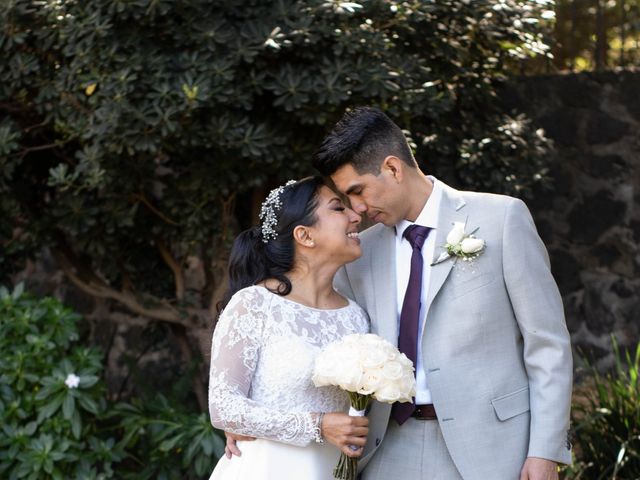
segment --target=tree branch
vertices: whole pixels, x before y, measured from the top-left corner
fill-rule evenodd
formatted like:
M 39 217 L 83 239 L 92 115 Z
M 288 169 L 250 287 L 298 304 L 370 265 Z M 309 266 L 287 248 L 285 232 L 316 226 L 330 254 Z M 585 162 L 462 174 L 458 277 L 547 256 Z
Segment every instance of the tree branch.
M 164 242 L 161 237 L 156 237 L 155 240 L 157 246 L 163 259 L 167 265 L 172 271 L 174 276 L 176 297 L 179 302 L 183 302 L 185 295 L 185 281 L 183 269 L 179 263 L 172 254 Z
M 216 272 L 216 276 L 220 279 L 215 286 L 211 290 L 211 297 L 209 303 L 209 311 L 213 319 L 217 317 L 217 304 L 223 296 L 224 292 L 228 286 L 226 271 L 227 265 L 228 250 L 225 246 L 227 243 L 228 238 L 231 234 L 231 228 L 234 218 L 234 211 L 236 195 L 232 194 L 231 196 L 223 200 L 221 220 L 222 226 L 222 233 L 218 238 L 217 244 L 213 246 L 214 250 L 218 253 L 217 257 L 207 266 Z
M 52 252 L 56 260 L 66 275 L 80 290 L 94 297 L 113 300 L 121 304 L 134 313 L 156 320 L 164 321 L 190 328 L 196 327 L 198 323 L 205 323 L 209 315 L 207 311 L 202 309 L 186 309 L 183 313 L 164 301 L 157 302 L 163 307 L 148 307 L 139 302 L 137 298 L 130 292 L 124 292 L 113 289 L 92 272 L 88 277 L 79 273 L 80 269 L 66 256 L 60 248 L 53 248 Z
M 71 141 L 72 138 L 65 140 L 56 142 L 48 144 L 35 146 L 31 147 L 27 147 L 18 152 L 14 153 L 13 156 L 23 156 L 31 152 L 46 150 L 53 149 L 57 147 L 61 146 Z
M 132 199 L 137 200 L 144 204 L 150 211 L 156 215 L 165 222 L 171 225 L 178 226 L 178 223 L 169 218 L 156 208 L 151 203 L 142 192 L 130 195 Z

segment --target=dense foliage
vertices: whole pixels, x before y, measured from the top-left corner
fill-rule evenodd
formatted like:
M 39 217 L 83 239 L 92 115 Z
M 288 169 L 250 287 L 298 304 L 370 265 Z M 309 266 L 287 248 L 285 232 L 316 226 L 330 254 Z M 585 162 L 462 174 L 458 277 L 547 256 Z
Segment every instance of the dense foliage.
M 545 179 L 547 141 L 524 116 L 499 110 L 496 90 L 515 62 L 548 52 L 543 35 L 550 0 L 463 0 L 423 1 L 369 0 L 358 3 L 333 0 L 194 0 L 187 2 L 158 0 L 11 0 L 0 3 L 0 219 L 0 282 L 23 268 L 25 259 L 47 247 L 69 280 L 91 297 L 109 300 L 128 312 L 171 325 L 171 333 L 179 343 L 183 363 L 192 365 L 207 354 L 205 343 L 193 341 L 210 325 L 223 290 L 228 240 L 255 215 L 256 204 L 271 183 L 310 172 L 309 158 L 326 132 L 349 105 L 374 104 L 384 108 L 407 132 L 425 169 L 456 185 L 521 194 Z M 193 391 L 202 410 L 207 402 L 203 376 L 195 376 Z
M 636 347 L 635 352 L 620 352 L 614 339 L 615 365 L 614 370 L 604 375 L 600 374 L 596 368 L 589 367 L 593 386 L 587 390 L 586 396 L 577 396 L 572 413 L 577 447 L 575 464 L 568 472 L 568 478 L 594 480 L 614 479 L 623 480 L 637 480 L 640 475 L 640 343 Z
M 107 400 L 103 375 L 102 356 L 96 349 L 80 346 L 77 325 L 79 317 L 53 298 L 35 299 L 23 294 L 21 286 L 11 293 L 0 287 L 0 477 L 8 479 L 128 478 L 135 479 L 169 479 L 202 478 L 211 471 L 223 448 L 222 440 L 210 425 L 207 415 L 188 413 L 178 408 L 159 394 L 148 400 L 138 399 L 116 403 Z
M 208 306 L 219 277 L 209 271 L 191 299 L 181 283 L 170 281 L 193 255 L 208 264 L 220 254 L 218 238 L 234 226 L 234 197 L 269 182 L 310 172 L 308 158 L 330 126 L 349 105 L 379 104 L 412 134 L 421 163 L 453 183 L 496 191 L 519 192 L 544 178 L 545 141 L 523 118 L 506 116 L 495 105 L 496 82 L 504 77 L 513 61 L 546 52 L 539 20 L 550 1 L 445 1 L 438 2 L 378 0 L 359 3 L 321 0 L 225 1 L 197 0 L 186 2 L 139 0 L 43 1 L 13 0 L 0 4 L 0 111 L 0 197 L 2 269 L 5 273 L 22 252 L 47 243 L 93 295 L 112 298 L 153 317 L 159 312 L 141 307 L 139 297 L 165 311 L 158 318 L 181 323 L 175 300 L 200 308 Z M 173 305 L 159 305 L 159 298 L 173 298 Z

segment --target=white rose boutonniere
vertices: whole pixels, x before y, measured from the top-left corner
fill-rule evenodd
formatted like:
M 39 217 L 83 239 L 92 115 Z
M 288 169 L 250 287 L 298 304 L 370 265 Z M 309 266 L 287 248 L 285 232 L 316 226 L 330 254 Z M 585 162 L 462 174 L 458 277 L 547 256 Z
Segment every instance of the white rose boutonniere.
M 478 227 L 469 233 L 465 232 L 466 226 L 466 222 L 454 222 L 453 227 L 446 237 L 446 243 L 443 247 L 445 251 L 431 265 L 436 265 L 452 257 L 459 257 L 466 261 L 470 261 L 478 257 L 484 250 L 486 246 L 486 242 L 482 239 L 476 238 L 474 234 L 480 229 Z

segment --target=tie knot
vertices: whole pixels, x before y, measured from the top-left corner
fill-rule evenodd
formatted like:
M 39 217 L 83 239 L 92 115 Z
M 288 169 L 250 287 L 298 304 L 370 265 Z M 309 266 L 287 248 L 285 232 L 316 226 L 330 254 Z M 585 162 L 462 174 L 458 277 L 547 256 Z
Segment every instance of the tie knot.
M 421 249 L 431 229 L 432 228 L 414 224 L 407 227 L 403 233 L 403 235 L 409 242 L 414 249 Z

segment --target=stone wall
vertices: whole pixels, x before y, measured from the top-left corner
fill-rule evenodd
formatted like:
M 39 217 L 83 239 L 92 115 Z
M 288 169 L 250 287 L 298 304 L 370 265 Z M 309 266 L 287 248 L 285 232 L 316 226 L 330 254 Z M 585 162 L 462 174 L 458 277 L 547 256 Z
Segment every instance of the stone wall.
M 640 195 L 640 72 L 588 73 L 523 78 L 506 90 L 504 97 L 507 104 L 522 109 L 543 127 L 556 146 L 552 166 L 553 190 L 539 193 L 529 204 L 542 237 L 550 252 L 553 271 L 564 299 L 567 320 L 574 346 L 597 357 L 602 368 L 612 363 L 611 334 L 615 335 L 621 345 L 635 346 L 640 337 Z

